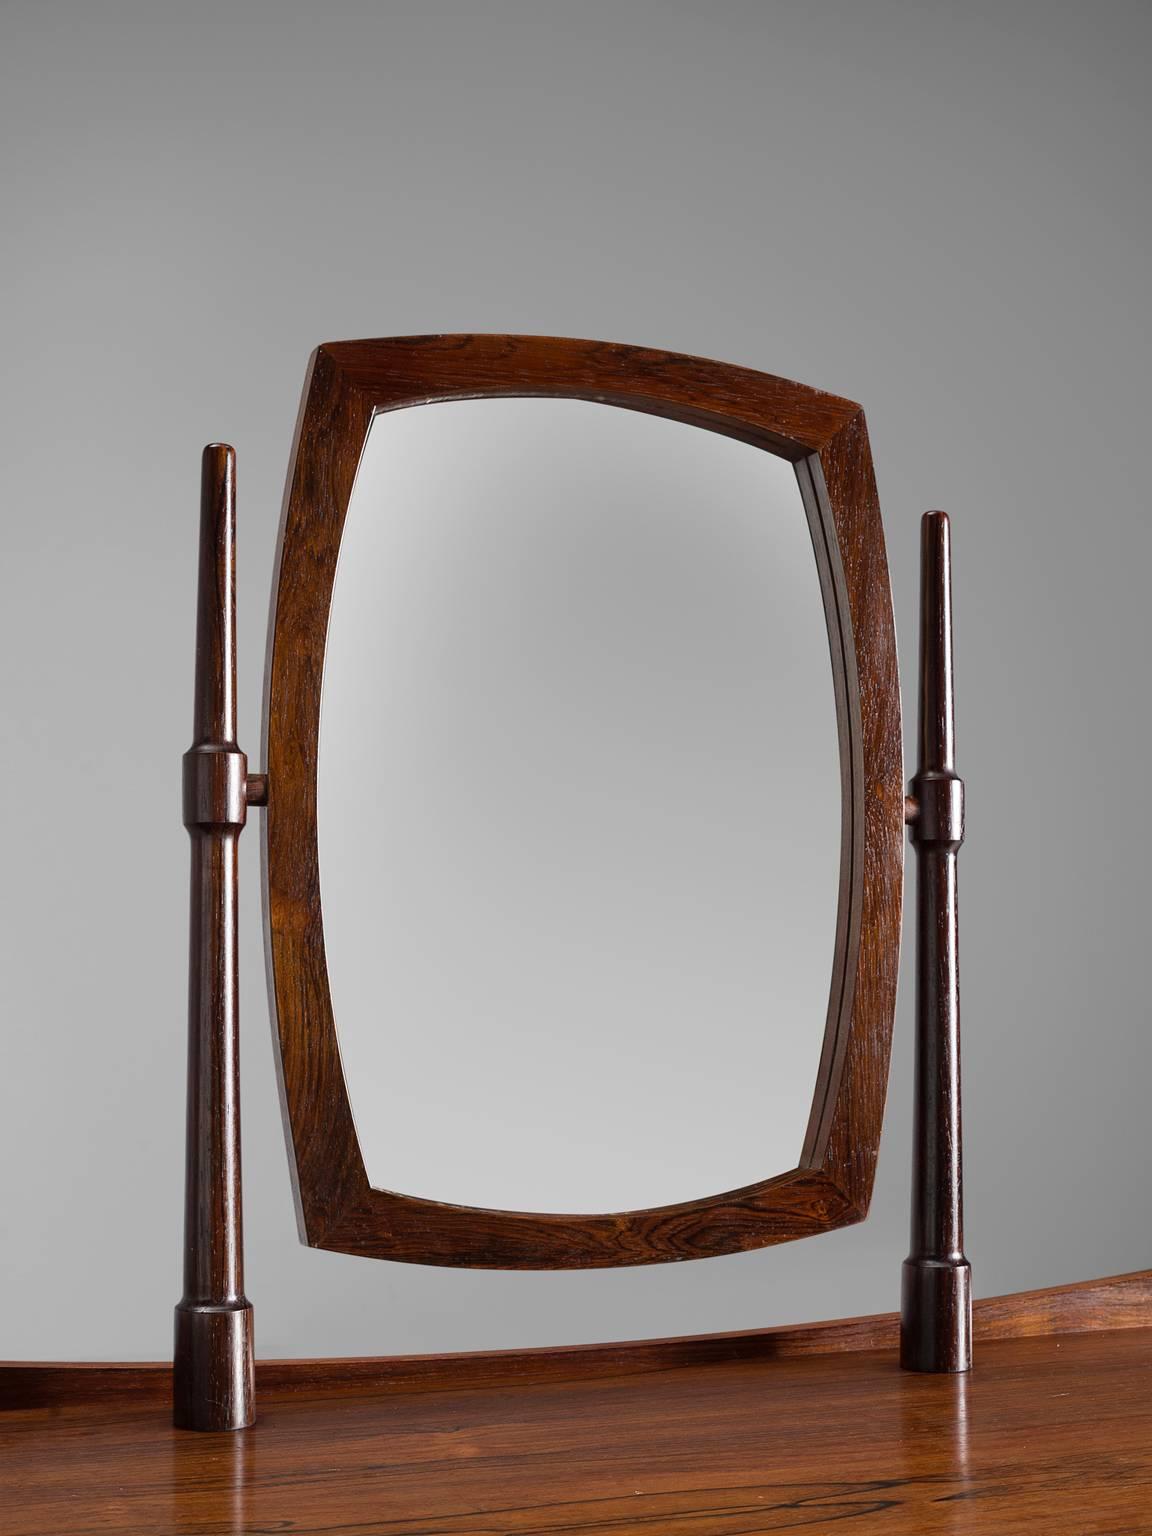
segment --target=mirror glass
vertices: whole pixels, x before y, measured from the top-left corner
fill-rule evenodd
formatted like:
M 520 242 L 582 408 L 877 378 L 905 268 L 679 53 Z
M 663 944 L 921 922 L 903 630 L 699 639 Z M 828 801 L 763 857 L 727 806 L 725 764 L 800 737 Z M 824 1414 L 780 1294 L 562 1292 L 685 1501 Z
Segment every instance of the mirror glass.
M 377 414 L 362 457 L 344 531 L 327 643 L 318 778 L 319 859 L 329 980 L 348 1090 L 371 1184 L 428 1199 L 514 1210 L 609 1212 L 690 1200 L 756 1182 L 797 1165 L 815 1087 L 830 987 L 839 875 L 840 777 L 831 665 L 815 560 L 793 466 L 758 448 L 662 418 L 577 400 L 504 399 L 443 403 Z

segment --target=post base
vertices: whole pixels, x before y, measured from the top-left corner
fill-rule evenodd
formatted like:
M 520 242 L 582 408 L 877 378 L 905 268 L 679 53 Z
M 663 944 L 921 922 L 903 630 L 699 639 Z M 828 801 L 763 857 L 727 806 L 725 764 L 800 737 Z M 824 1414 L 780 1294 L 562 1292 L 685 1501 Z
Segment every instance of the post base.
M 179 1428 L 202 1431 L 229 1431 L 245 1428 L 255 1421 L 253 1333 L 253 1307 L 246 1300 L 236 1304 L 219 1306 L 182 1302 L 175 1308 L 174 1379 L 174 1425 Z
M 971 1270 L 967 1260 L 939 1260 L 910 1258 L 904 1262 L 902 1274 L 901 1339 L 900 1364 L 906 1370 L 921 1372 L 963 1372 L 970 1369 L 972 1361 Z

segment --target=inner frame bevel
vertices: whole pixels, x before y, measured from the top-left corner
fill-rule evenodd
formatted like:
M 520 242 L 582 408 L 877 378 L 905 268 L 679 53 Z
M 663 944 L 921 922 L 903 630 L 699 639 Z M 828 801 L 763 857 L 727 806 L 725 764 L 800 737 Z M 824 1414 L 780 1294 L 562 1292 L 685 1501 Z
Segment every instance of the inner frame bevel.
M 647 410 L 641 402 L 616 402 L 588 396 L 496 391 L 484 394 L 435 396 L 371 409 L 343 519 L 332 598 L 339 578 L 347 519 L 375 427 L 381 418 L 416 409 L 497 399 L 565 399 L 691 425 L 765 453 L 793 468 L 820 588 L 825 640 L 832 658 L 830 668 L 837 734 L 837 761 L 841 787 L 841 804 L 837 895 L 824 1022 L 812 1082 L 811 1101 L 796 1155 L 781 1165 L 777 1178 L 804 1167 L 818 1166 L 828 1127 L 825 1112 L 842 1062 L 843 1020 L 851 1005 L 851 951 L 840 936 L 851 929 L 851 878 L 854 850 L 853 826 L 860 819 L 843 814 L 844 796 L 854 792 L 851 743 L 842 702 L 845 695 L 844 677 L 853 665 L 841 620 L 839 595 L 844 583 L 835 577 L 836 540 L 829 540 L 812 482 L 821 473 L 816 456 L 799 459 L 766 443 L 762 434 L 727 430 L 724 421 L 684 423 L 664 412 Z M 372 1191 L 475 1211 L 531 1211 L 531 1207 L 500 1207 L 432 1196 L 406 1194 L 402 1186 L 376 1181 L 368 1172 L 365 1158 L 365 1171 Z M 692 1199 L 656 1206 L 614 1207 L 596 1214 L 617 1216 L 692 1206 Z M 354 1126 L 358 1118 L 342 1050 L 337 1043 Z M 321 690 L 328 666 L 327 642 Z M 364 1144 L 357 1128 L 357 1141 L 363 1155 Z M 549 1214 L 580 1214 L 568 1211 Z

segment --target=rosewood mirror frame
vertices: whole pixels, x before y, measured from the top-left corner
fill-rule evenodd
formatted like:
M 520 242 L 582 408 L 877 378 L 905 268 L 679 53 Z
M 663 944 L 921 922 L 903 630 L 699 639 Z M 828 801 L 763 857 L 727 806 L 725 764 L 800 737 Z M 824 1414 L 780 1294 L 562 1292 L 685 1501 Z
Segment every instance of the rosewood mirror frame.
M 885 1101 L 899 954 L 904 840 L 904 794 L 896 646 L 883 532 L 863 412 L 850 401 L 759 372 L 672 353 L 583 340 L 489 335 L 438 335 L 325 344 L 312 356 L 293 450 L 274 582 L 265 701 L 266 809 L 264 832 L 265 923 L 282 1095 L 302 1239 L 312 1247 L 416 1263 L 508 1269 L 596 1267 L 675 1261 L 750 1249 L 828 1231 L 863 1219 L 870 1203 Z M 808 1129 L 797 1167 L 740 1189 L 652 1209 L 593 1215 L 540 1214 L 453 1205 L 371 1187 L 359 1145 L 342 1068 L 326 968 L 317 835 L 317 766 L 326 635 L 343 527 L 360 458 L 376 413 L 448 401 L 495 397 L 568 397 L 654 414 L 741 440 L 793 462 L 810 528 L 825 608 L 838 722 L 842 783 L 840 892 L 830 995 L 821 1060 Z

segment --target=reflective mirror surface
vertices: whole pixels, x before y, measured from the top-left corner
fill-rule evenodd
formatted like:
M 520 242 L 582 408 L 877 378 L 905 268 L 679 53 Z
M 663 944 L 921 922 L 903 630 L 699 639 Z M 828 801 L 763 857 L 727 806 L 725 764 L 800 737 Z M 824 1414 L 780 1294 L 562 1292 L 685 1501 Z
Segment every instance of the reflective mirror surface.
M 610 1211 L 688 1200 L 751 1183 L 796 1166 L 810 1111 L 828 1006 L 840 858 L 840 772 L 828 643 L 811 541 L 792 465 L 747 444 L 663 419 L 575 400 L 507 399 L 430 405 L 377 415 L 368 437 L 344 531 L 326 654 L 318 790 L 320 872 L 330 987 L 347 1085 L 371 1184 L 427 1198 L 515 1210 Z

